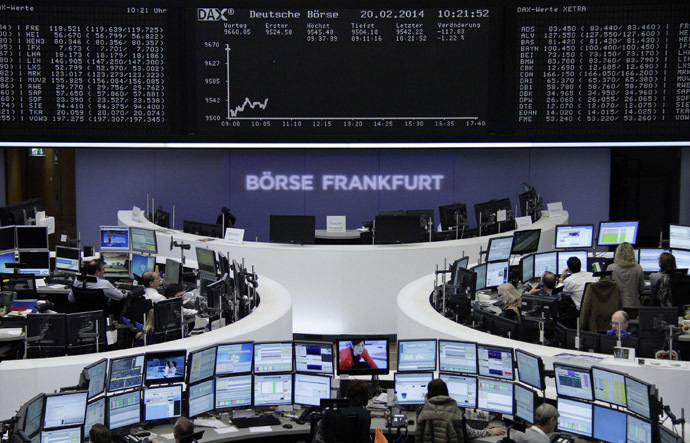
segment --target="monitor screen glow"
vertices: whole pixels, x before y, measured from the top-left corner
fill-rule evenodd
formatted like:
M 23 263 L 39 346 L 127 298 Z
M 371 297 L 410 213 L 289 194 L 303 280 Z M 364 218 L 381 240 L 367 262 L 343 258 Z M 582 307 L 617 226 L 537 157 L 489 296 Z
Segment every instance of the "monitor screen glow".
M 431 340 L 402 340 L 398 341 L 398 371 L 404 372 L 436 371 L 436 360 L 437 352 L 436 348 L 437 342 L 435 338 Z
M 213 377 L 215 375 L 216 357 L 216 346 L 212 346 L 204 349 L 190 352 L 189 356 L 188 383 L 191 384 Z
M 674 256 L 676 260 L 676 267 L 679 269 L 690 269 L 690 250 L 672 249 L 671 252 Z
M 669 228 L 669 247 L 674 248 L 690 250 L 690 226 L 676 225 L 671 224 Z
M 0 254 L 0 273 L 8 273 L 10 274 L 14 272 L 14 268 L 10 268 L 5 265 L 15 263 L 15 253 L 13 249 L 13 251 L 7 252 Z
M 89 380 L 88 391 L 88 398 L 89 400 L 102 393 L 105 392 L 107 375 L 107 366 L 108 360 L 104 359 L 84 369 L 87 372 Z
M 129 253 L 124 251 L 101 251 L 101 259 L 103 260 L 105 267 L 105 276 L 112 277 L 129 277 L 130 273 L 128 266 L 130 262 Z
M 141 391 L 138 389 L 133 391 L 108 397 L 108 425 L 111 430 L 129 426 L 141 422 Z
M 111 250 L 130 251 L 130 233 L 128 227 L 100 227 L 100 250 Z
M 593 416 L 593 438 L 602 441 L 614 443 L 625 443 L 627 418 L 625 412 L 612 409 L 598 405 L 594 405 Z
M 507 237 L 496 237 L 489 240 L 487 256 L 487 262 L 500 261 L 504 261 L 509 259 L 511 254 L 514 239 L 512 235 Z
M 499 378 L 513 381 L 515 373 L 512 348 L 506 348 L 482 344 L 477 344 L 478 363 L 479 375 L 489 377 Z
M 389 371 L 389 344 L 387 339 L 381 339 L 373 338 L 369 339 L 359 338 L 351 338 L 353 339 L 338 340 L 338 374 L 366 375 L 387 374 Z
M 84 429 L 90 430 L 93 425 L 98 423 L 101 424 L 105 424 L 106 397 L 102 397 L 87 404 L 86 412 L 86 416 L 85 420 Z
M 321 399 L 327 399 L 331 398 L 331 377 L 323 375 L 296 373 L 294 375 L 294 403 L 296 404 L 319 407 Z
M 644 272 L 652 273 L 653 272 L 660 272 L 659 260 L 659 256 L 664 252 L 670 252 L 670 249 L 662 249 L 656 248 L 654 249 L 642 248 L 638 250 L 638 262 L 642 268 Z
M 564 270 L 568 268 L 567 262 L 569 258 L 573 257 L 577 257 L 580 261 L 582 270 L 586 269 L 586 266 L 588 262 L 588 251 L 578 250 L 580 251 L 562 251 L 558 252 L 558 256 L 557 275 L 560 275 Z
M 334 374 L 334 359 L 333 344 L 329 342 L 294 342 L 295 367 L 295 371 L 305 373 Z
M 216 375 L 251 373 L 252 369 L 253 354 L 255 350 L 253 342 L 244 342 L 240 343 L 221 344 L 217 346 L 215 362 L 215 371 Z
M 557 394 L 560 396 L 566 396 L 589 401 L 593 400 L 592 380 L 589 368 L 584 368 L 573 366 L 554 364 L 554 370 Z
M 252 405 L 252 374 L 239 375 L 220 377 L 215 378 L 216 385 L 215 390 L 215 409 L 223 409 L 241 407 L 247 407 Z M 273 389 L 274 385 L 268 385 L 264 386 L 268 389 Z
M 650 421 L 641 419 L 631 414 L 628 414 L 627 419 L 627 443 L 653 443 L 652 424 Z
M 548 252 L 542 253 L 535 254 L 534 263 L 534 278 L 541 278 L 544 272 L 548 271 L 558 275 L 560 274 L 558 270 L 558 252 Z
M 470 374 L 477 374 L 477 344 L 475 343 L 439 339 L 439 370 L 447 372 Z
M 45 408 L 43 424 L 43 429 L 71 426 L 80 426 L 84 424 L 88 394 L 85 390 L 80 392 L 56 394 L 46 396 Z
M 572 248 L 591 248 L 593 245 L 594 225 L 556 225 L 555 242 L 555 248 L 559 249 Z
M 509 261 L 502 261 L 498 262 L 492 262 L 487 264 L 486 273 L 486 288 L 493 288 L 501 285 L 507 282 L 509 277 Z
M 182 384 L 173 385 L 148 388 L 144 390 L 143 400 L 144 404 L 144 420 L 146 421 L 170 419 L 181 416 L 182 402 Z
M 76 427 L 65 428 L 59 429 L 42 431 L 40 438 L 41 443 L 81 443 L 82 439 L 82 429 L 81 425 Z
M 180 382 L 184 380 L 186 363 L 186 350 L 173 350 L 145 354 L 145 381 L 145 385 Z
M 531 254 L 526 256 L 522 258 L 520 262 L 521 276 L 521 282 L 525 283 L 533 279 L 534 279 L 534 265 L 535 255 Z
M 477 402 L 477 378 L 472 376 L 464 376 L 445 373 L 440 373 L 439 378 L 445 382 L 448 388 L 450 397 L 454 399 L 460 408 L 476 408 Z
M 60 246 L 56 246 L 55 255 L 55 270 L 58 271 L 73 273 L 80 273 L 80 248 L 72 248 Z
M 395 400 L 398 405 L 420 405 L 425 403 L 425 399 L 428 389 L 428 384 L 433 378 L 433 373 L 401 373 L 395 372 Z
M 487 285 L 487 264 L 484 264 L 473 267 L 471 270 L 477 274 L 476 286 L 476 290 L 486 289 Z
M 144 365 L 145 355 L 137 355 L 112 359 L 110 362 L 110 371 L 108 383 L 108 391 L 111 392 L 131 388 L 140 387 L 143 381 Z
M 526 422 L 532 424 L 534 423 L 534 412 L 536 407 L 535 402 L 535 395 L 533 390 L 516 383 L 513 387 L 514 388 L 515 406 L 515 415 Z
M 145 272 L 154 270 L 156 261 L 154 256 L 143 255 L 137 254 L 132 254 L 131 264 L 130 266 L 132 275 L 135 276 L 142 277 Z
M 215 405 L 215 379 L 211 379 L 198 383 L 188 385 L 188 417 L 194 417 L 207 412 L 213 410 Z
M 262 373 L 288 372 L 293 370 L 293 346 L 292 342 L 273 342 L 269 343 L 254 343 L 254 361 L 253 365 L 255 374 Z
M 591 404 L 565 398 L 557 397 L 557 408 L 560 415 L 558 419 L 558 428 L 559 430 L 587 437 L 592 437 L 593 428 L 592 421 L 592 417 L 593 413 Z
M 540 390 L 545 389 L 544 382 L 543 362 L 542 362 L 540 357 L 537 356 L 516 348 L 515 353 L 517 368 L 518 380 L 521 382 Z
M 211 249 L 196 247 L 196 253 L 198 268 L 200 273 L 211 275 L 216 275 L 216 264 L 215 251 Z
M 153 254 L 153 255 L 157 254 L 157 247 L 156 234 L 153 230 L 135 227 L 130 227 L 131 235 L 131 247 L 132 251 Z
M 512 415 L 514 407 L 513 386 L 512 382 L 494 380 L 478 378 L 478 397 L 477 408 L 483 410 L 496 413 Z
M 650 385 L 636 379 L 626 376 L 625 377 L 626 397 L 627 409 L 632 412 L 641 416 L 647 419 L 651 419 Z
M 254 375 L 254 401 L 253 403 L 255 407 L 268 406 L 276 406 L 292 404 L 292 384 L 293 378 L 291 373 L 286 374 L 276 374 Z
M 638 221 L 622 221 L 614 222 L 611 221 L 607 222 L 601 222 L 600 224 L 598 236 L 598 245 L 602 246 L 609 245 L 617 245 L 624 242 L 634 245 L 636 243 L 636 239 L 638 227 Z
M 50 275 L 50 251 L 23 251 L 19 250 L 19 262 L 27 265 L 19 270 L 19 274 L 33 274 L 37 276 L 45 276 Z
M 594 399 L 601 401 L 606 402 L 625 407 L 627 403 L 626 398 L 625 376 L 621 373 L 607 370 L 593 366 L 591 369 L 594 393 Z

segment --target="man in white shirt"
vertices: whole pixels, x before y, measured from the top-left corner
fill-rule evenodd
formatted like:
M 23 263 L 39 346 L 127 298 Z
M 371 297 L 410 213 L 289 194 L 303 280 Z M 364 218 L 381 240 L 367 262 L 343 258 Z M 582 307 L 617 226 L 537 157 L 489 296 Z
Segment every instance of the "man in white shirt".
M 86 282 L 86 289 L 102 289 L 109 302 L 113 300 L 122 300 L 124 296 L 122 292 L 116 289 L 108 280 L 104 279 L 105 265 L 101 259 L 92 259 L 86 266 L 85 271 L 87 275 L 96 277 L 97 282 Z M 84 282 L 75 279 L 72 285 L 73 287 L 80 288 L 84 287 Z M 71 290 L 68 295 L 68 299 L 71 303 L 75 303 L 76 301 Z
M 517 433 L 513 436 L 516 443 L 549 443 L 550 440 L 547 434 L 552 433 L 556 427 L 559 415 L 558 411 L 554 406 L 547 403 L 543 403 L 536 408 L 534 416 L 535 424 L 523 433 Z
M 592 273 L 581 270 L 581 263 L 578 257 L 570 257 L 567 261 L 568 268 L 564 270 L 561 276 L 561 281 L 563 286 L 563 290 L 562 294 L 570 297 L 579 311 L 582 303 L 585 284 L 598 281 L 598 278 L 594 277 Z
M 166 297 L 158 292 L 158 288 L 160 287 L 161 281 L 159 274 L 153 271 L 146 271 L 142 276 L 142 282 L 145 290 L 144 298 L 151 300 L 154 304 L 162 301 L 166 300 Z

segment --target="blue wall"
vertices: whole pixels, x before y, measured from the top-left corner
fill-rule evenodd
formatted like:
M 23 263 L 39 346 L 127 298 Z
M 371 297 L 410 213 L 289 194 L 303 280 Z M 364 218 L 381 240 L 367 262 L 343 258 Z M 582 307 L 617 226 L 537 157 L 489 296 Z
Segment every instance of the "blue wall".
M 545 149 L 536 149 L 342 150 L 300 149 L 296 150 L 154 149 L 77 149 L 75 155 L 77 198 L 77 226 L 85 245 L 97 245 L 97 226 L 117 224 L 117 210 L 137 206 L 145 210 L 147 194 L 155 198 L 155 204 L 169 211 L 176 207 L 175 227 L 181 229 L 183 219 L 213 223 L 222 206 L 228 206 L 238 219 L 236 227 L 245 229 L 245 240 L 268 241 L 269 214 L 315 214 L 317 230 L 325 228 L 325 215 L 346 215 L 348 228 L 357 228 L 366 220 L 372 220 L 379 210 L 414 209 L 433 208 L 438 218 L 438 206 L 457 201 L 467 203 L 470 220 L 474 220 L 473 204 L 496 198 L 509 197 L 515 207 L 524 181 L 533 184 L 546 202 L 562 201 L 572 223 L 596 223 L 609 217 L 610 150 L 606 149 Z M 321 177 L 325 175 L 344 175 L 348 177 L 378 175 L 441 175 L 439 190 L 335 190 L 332 185 L 324 191 L 321 187 Z M 260 177 L 268 171 L 273 179 L 279 175 L 313 175 L 313 190 L 247 190 L 247 175 Z

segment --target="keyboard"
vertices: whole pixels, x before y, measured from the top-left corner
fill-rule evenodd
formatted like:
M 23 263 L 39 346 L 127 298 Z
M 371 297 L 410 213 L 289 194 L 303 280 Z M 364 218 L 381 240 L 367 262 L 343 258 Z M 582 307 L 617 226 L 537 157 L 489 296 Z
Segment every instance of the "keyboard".
M 280 425 L 281 423 L 279 419 L 273 415 L 260 415 L 258 416 L 250 417 L 232 418 L 232 424 L 238 428 L 242 428 L 262 426 L 267 426 Z
M 465 419 L 465 421 L 466 425 L 474 429 L 481 430 L 485 428 L 489 425 L 489 422 L 485 420 L 471 419 Z

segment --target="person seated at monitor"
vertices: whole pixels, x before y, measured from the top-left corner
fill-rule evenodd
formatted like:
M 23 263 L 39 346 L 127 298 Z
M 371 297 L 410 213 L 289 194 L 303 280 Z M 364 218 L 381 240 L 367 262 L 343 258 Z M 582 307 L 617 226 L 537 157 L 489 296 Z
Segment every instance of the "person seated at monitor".
M 514 434 L 513 439 L 516 443 L 549 443 L 550 439 L 548 435 L 555 430 L 560 415 L 557 409 L 552 405 L 547 403 L 543 403 L 536 408 L 534 415 L 535 424 L 525 431 L 525 433 L 517 432 Z
M 584 292 L 585 284 L 598 281 L 598 278 L 594 277 L 591 272 L 583 271 L 581 269 L 581 260 L 577 257 L 570 257 L 567 261 L 567 268 L 561 273 L 560 281 L 562 282 L 563 290 L 562 294 L 571 298 L 578 310 L 580 309 Z
M 521 293 L 510 283 L 501 284 L 497 289 L 498 295 L 500 300 L 503 304 L 501 316 L 518 322 L 520 319 Z
M 173 434 L 176 443 L 180 443 L 191 437 L 194 433 L 194 423 L 185 417 L 181 416 L 177 420 L 173 428 Z
M 151 271 L 146 271 L 142 276 L 141 280 L 144 287 L 144 298 L 151 300 L 154 304 L 166 300 L 166 297 L 158 292 L 161 282 L 160 276 L 157 272 Z
M 369 354 L 365 346 L 365 340 L 354 340 L 351 346 L 341 350 L 339 353 L 339 364 L 340 368 L 345 369 L 360 368 L 365 369 L 369 368 L 374 369 L 378 369 L 378 367 Z
M 463 427 L 463 416 L 464 410 L 458 407 L 457 402 L 449 396 L 449 392 L 446 383 L 440 379 L 433 379 L 427 386 L 427 393 L 425 397 L 425 403 L 417 410 L 416 417 L 415 442 L 419 443 L 460 442 L 464 441 L 465 433 L 469 439 L 505 434 L 505 430 L 497 427 L 478 430 L 467 426 Z
M 342 414 L 357 416 L 357 427 L 353 436 L 351 433 L 352 443 L 362 443 L 371 442 L 370 430 L 371 426 L 371 415 L 366 408 L 369 401 L 370 387 L 369 383 L 363 380 L 353 379 L 348 384 L 346 390 L 346 397 L 349 401 L 349 407 L 339 409 Z M 318 422 L 312 443 L 325 443 L 329 430 L 324 428 L 324 421 L 323 419 Z
M 618 283 L 621 293 L 623 308 L 628 308 L 635 309 L 640 307 L 640 294 L 644 289 L 644 273 L 640 265 L 636 263 L 635 253 L 633 247 L 630 243 L 622 242 L 616 249 L 613 263 L 606 268 L 607 271 L 612 271 L 611 279 Z
M 100 423 L 97 423 L 93 425 L 89 431 L 89 439 L 91 443 L 112 443 L 113 441 L 112 435 L 110 430 L 105 425 Z
M 629 317 L 628 313 L 622 310 L 620 310 L 613 313 L 611 319 L 611 323 L 612 329 L 606 332 L 607 336 L 617 336 L 619 328 L 621 331 L 621 337 L 626 338 L 632 336 L 632 332 L 628 331 L 629 325 Z
M 223 224 L 223 217 L 225 220 L 225 228 L 234 228 L 237 219 L 230 211 L 226 206 L 221 209 L 221 214 L 217 216 L 216 224 L 221 225 Z
M 86 282 L 86 289 L 102 289 L 109 303 L 114 300 L 118 301 L 123 299 L 124 297 L 123 293 L 115 288 L 109 281 L 103 278 L 105 273 L 105 263 L 100 259 L 93 259 L 86 264 L 85 273 L 89 276 L 96 277 L 96 282 Z M 78 288 L 84 287 L 84 282 L 75 279 L 72 286 Z M 76 301 L 71 290 L 68 295 L 68 299 L 71 303 L 75 303 Z
M 555 295 L 552 294 L 556 286 L 556 275 L 549 271 L 545 271 L 541 278 L 540 284 L 529 291 L 529 295 L 535 295 L 547 297 L 551 297 Z
M 670 284 L 673 275 L 676 268 L 676 262 L 675 257 L 670 253 L 664 252 L 660 254 L 659 259 L 660 272 L 650 274 L 650 281 L 651 293 L 650 306 L 659 306 L 672 307 L 672 302 Z

